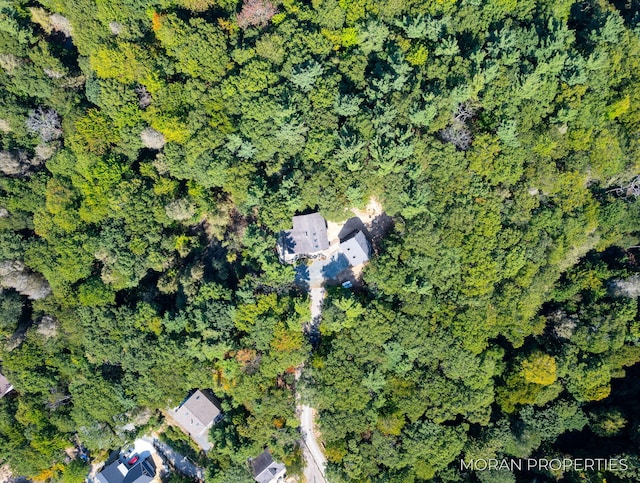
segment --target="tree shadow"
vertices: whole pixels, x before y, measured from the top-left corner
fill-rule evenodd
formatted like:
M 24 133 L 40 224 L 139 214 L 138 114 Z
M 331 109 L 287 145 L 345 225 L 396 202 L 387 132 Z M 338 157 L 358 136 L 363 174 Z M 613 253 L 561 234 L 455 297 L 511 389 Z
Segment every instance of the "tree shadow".
M 356 277 L 352 269 L 349 266 L 349 268 L 342 270 L 328 285 L 336 286 L 340 286 L 346 282 L 351 282 L 353 288 L 362 284 Z
M 346 256 L 342 253 L 338 253 L 332 257 L 330 262 L 324 265 L 321 270 L 324 280 L 328 282 L 336 279 L 340 273 L 349 267 L 349 262 Z
M 119 449 L 115 449 L 111 451 L 106 461 L 105 462 L 104 468 L 105 468 L 120 458 L 121 451 L 120 447 Z
M 303 291 L 308 292 L 310 288 L 310 272 L 309 268 L 306 263 L 301 263 L 295 268 L 295 272 L 294 283 L 298 287 Z
M 610 4 L 614 5 L 619 12 L 622 16 L 628 26 L 633 29 L 640 23 L 640 18 L 637 13 L 640 12 L 640 1 L 636 0 L 612 0 Z
M 279 258 L 281 263 L 291 263 L 295 261 L 297 257 L 295 253 L 295 248 L 297 243 L 293 237 L 290 232 L 285 231 L 281 231 L 278 237 L 277 246 L 277 250 Z
M 393 228 L 394 224 L 394 219 L 383 212 L 372 220 L 369 231 L 365 233 L 372 244 L 373 252 L 377 254 L 381 248 L 382 241 Z

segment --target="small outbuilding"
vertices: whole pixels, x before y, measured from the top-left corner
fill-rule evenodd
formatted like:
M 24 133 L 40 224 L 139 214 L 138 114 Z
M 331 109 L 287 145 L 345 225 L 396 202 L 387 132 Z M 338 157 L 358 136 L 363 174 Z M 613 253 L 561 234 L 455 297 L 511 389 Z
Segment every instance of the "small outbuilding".
M 278 244 L 278 251 L 282 262 L 290 263 L 300 258 L 307 257 L 311 257 L 329 247 L 329 243 L 327 233 L 327 225 L 325 219 L 318 213 L 311 213 L 311 214 L 295 216 L 292 219 L 293 229 L 281 231 Z
M 366 237 L 362 231 L 358 230 L 350 234 L 340 242 L 340 249 L 349 262 L 349 266 L 356 266 L 368 261 L 370 256 L 370 246 Z
M 222 419 L 222 414 L 219 401 L 215 397 L 210 390 L 204 390 L 196 391 L 177 408 L 171 412 L 175 421 L 204 451 L 208 451 L 212 446 L 208 439 L 208 432 L 211 427 Z
M 258 483 L 274 483 L 283 482 L 286 474 L 286 466 L 282 463 L 275 462 L 272 457 L 270 451 L 266 450 L 256 458 L 251 458 L 249 462 L 254 480 Z

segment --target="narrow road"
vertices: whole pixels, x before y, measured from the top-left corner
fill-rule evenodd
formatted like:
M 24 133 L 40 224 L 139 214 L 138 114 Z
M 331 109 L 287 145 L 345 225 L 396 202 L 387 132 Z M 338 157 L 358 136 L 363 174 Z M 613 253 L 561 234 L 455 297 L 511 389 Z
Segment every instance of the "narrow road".
M 311 288 L 310 293 L 311 317 L 310 325 L 315 331 L 319 330 L 319 325 L 320 323 L 322 306 L 325 294 L 325 290 L 321 286 L 316 288 Z
M 307 483 L 326 483 L 324 472 L 324 468 L 326 463 L 326 459 L 316 439 L 314 432 L 314 417 L 315 411 L 309 406 L 303 405 L 301 408 L 301 428 L 304 443 L 303 452 L 305 463 L 304 473 Z
M 312 407 L 305 405 L 298 405 L 298 411 L 301 421 L 302 442 L 304 462 L 304 473 L 307 483 L 327 483 L 324 473 L 326 459 L 316 438 L 314 428 L 314 420 L 315 412 Z M 310 289 L 311 320 L 306 330 L 311 340 L 319 334 L 319 326 L 320 322 L 322 305 L 325 294 L 324 288 L 320 287 L 314 287 Z M 299 400 L 299 393 L 297 397 Z
M 204 470 L 194 464 L 186 457 L 172 449 L 170 446 L 156 439 L 154 439 L 153 443 L 155 447 L 173 467 L 177 472 L 182 474 L 195 480 L 204 481 Z

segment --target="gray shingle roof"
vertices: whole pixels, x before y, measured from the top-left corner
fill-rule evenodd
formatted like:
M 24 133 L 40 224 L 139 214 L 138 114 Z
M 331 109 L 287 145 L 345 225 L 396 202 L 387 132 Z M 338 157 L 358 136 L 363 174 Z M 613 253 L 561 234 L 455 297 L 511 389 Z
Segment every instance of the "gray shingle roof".
M 155 466 L 151 458 L 141 459 L 136 462 L 133 466 L 129 466 L 121 455 L 117 460 L 104 468 L 96 477 L 99 483 L 150 483 L 154 478 L 156 471 Z
M 322 216 L 318 213 L 311 213 L 313 214 L 293 216 L 293 229 L 284 231 L 283 233 L 282 242 L 287 252 L 296 255 L 303 255 L 316 252 L 327 249 L 329 245 L 326 222 Z
M 254 479 L 257 483 L 268 483 L 275 480 L 273 479 L 277 476 L 282 476 L 284 473 L 286 468 L 284 464 L 273 461 L 270 451 L 266 450 L 257 457 L 252 459 L 249 461 Z
M 198 444 L 205 451 L 211 448 L 211 444 L 208 441 L 207 434 L 208 430 L 214 423 L 221 414 L 220 405 L 216 398 L 207 390 L 197 390 L 194 394 L 187 399 L 182 405 L 173 412 L 173 418 Z

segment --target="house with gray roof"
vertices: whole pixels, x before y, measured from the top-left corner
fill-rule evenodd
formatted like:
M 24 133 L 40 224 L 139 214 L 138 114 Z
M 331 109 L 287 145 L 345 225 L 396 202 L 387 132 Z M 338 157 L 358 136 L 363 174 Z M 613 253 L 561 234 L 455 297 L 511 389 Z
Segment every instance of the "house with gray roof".
M 4 396 L 10 392 L 13 388 L 13 387 L 5 376 L 1 373 L 0 374 L 0 398 Z
M 215 397 L 210 390 L 204 390 L 196 391 L 177 408 L 173 410 L 171 415 L 175 421 L 204 451 L 208 451 L 212 446 L 208 439 L 208 433 L 210 428 L 222 419 L 222 414 L 219 401 Z
M 281 231 L 278 244 L 278 250 L 281 262 L 291 263 L 300 258 L 311 257 L 328 248 L 329 244 L 327 233 L 327 225 L 325 219 L 318 213 L 310 213 L 312 214 L 294 216 L 292 219 L 293 229 Z
M 105 466 L 101 472 L 96 475 L 96 480 L 100 483 L 150 483 L 154 478 L 156 474 L 156 468 L 151 456 L 144 457 L 136 454 L 127 456 L 120 454 L 116 460 Z
M 362 231 L 358 230 L 353 232 L 340 241 L 340 249 L 347 259 L 350 266 L 354 266 L 359 265 L 368 261 L 370 256 L 370 246 L 366 237 Z
M 258 483 L 274 483 L 283 482 L 286 474 L 286 469 L 285 465 L 274 461 L 269 451 L 265 450 L 262 454 L 255 458 L 250 459 L 249 462 L 254 480 Z

